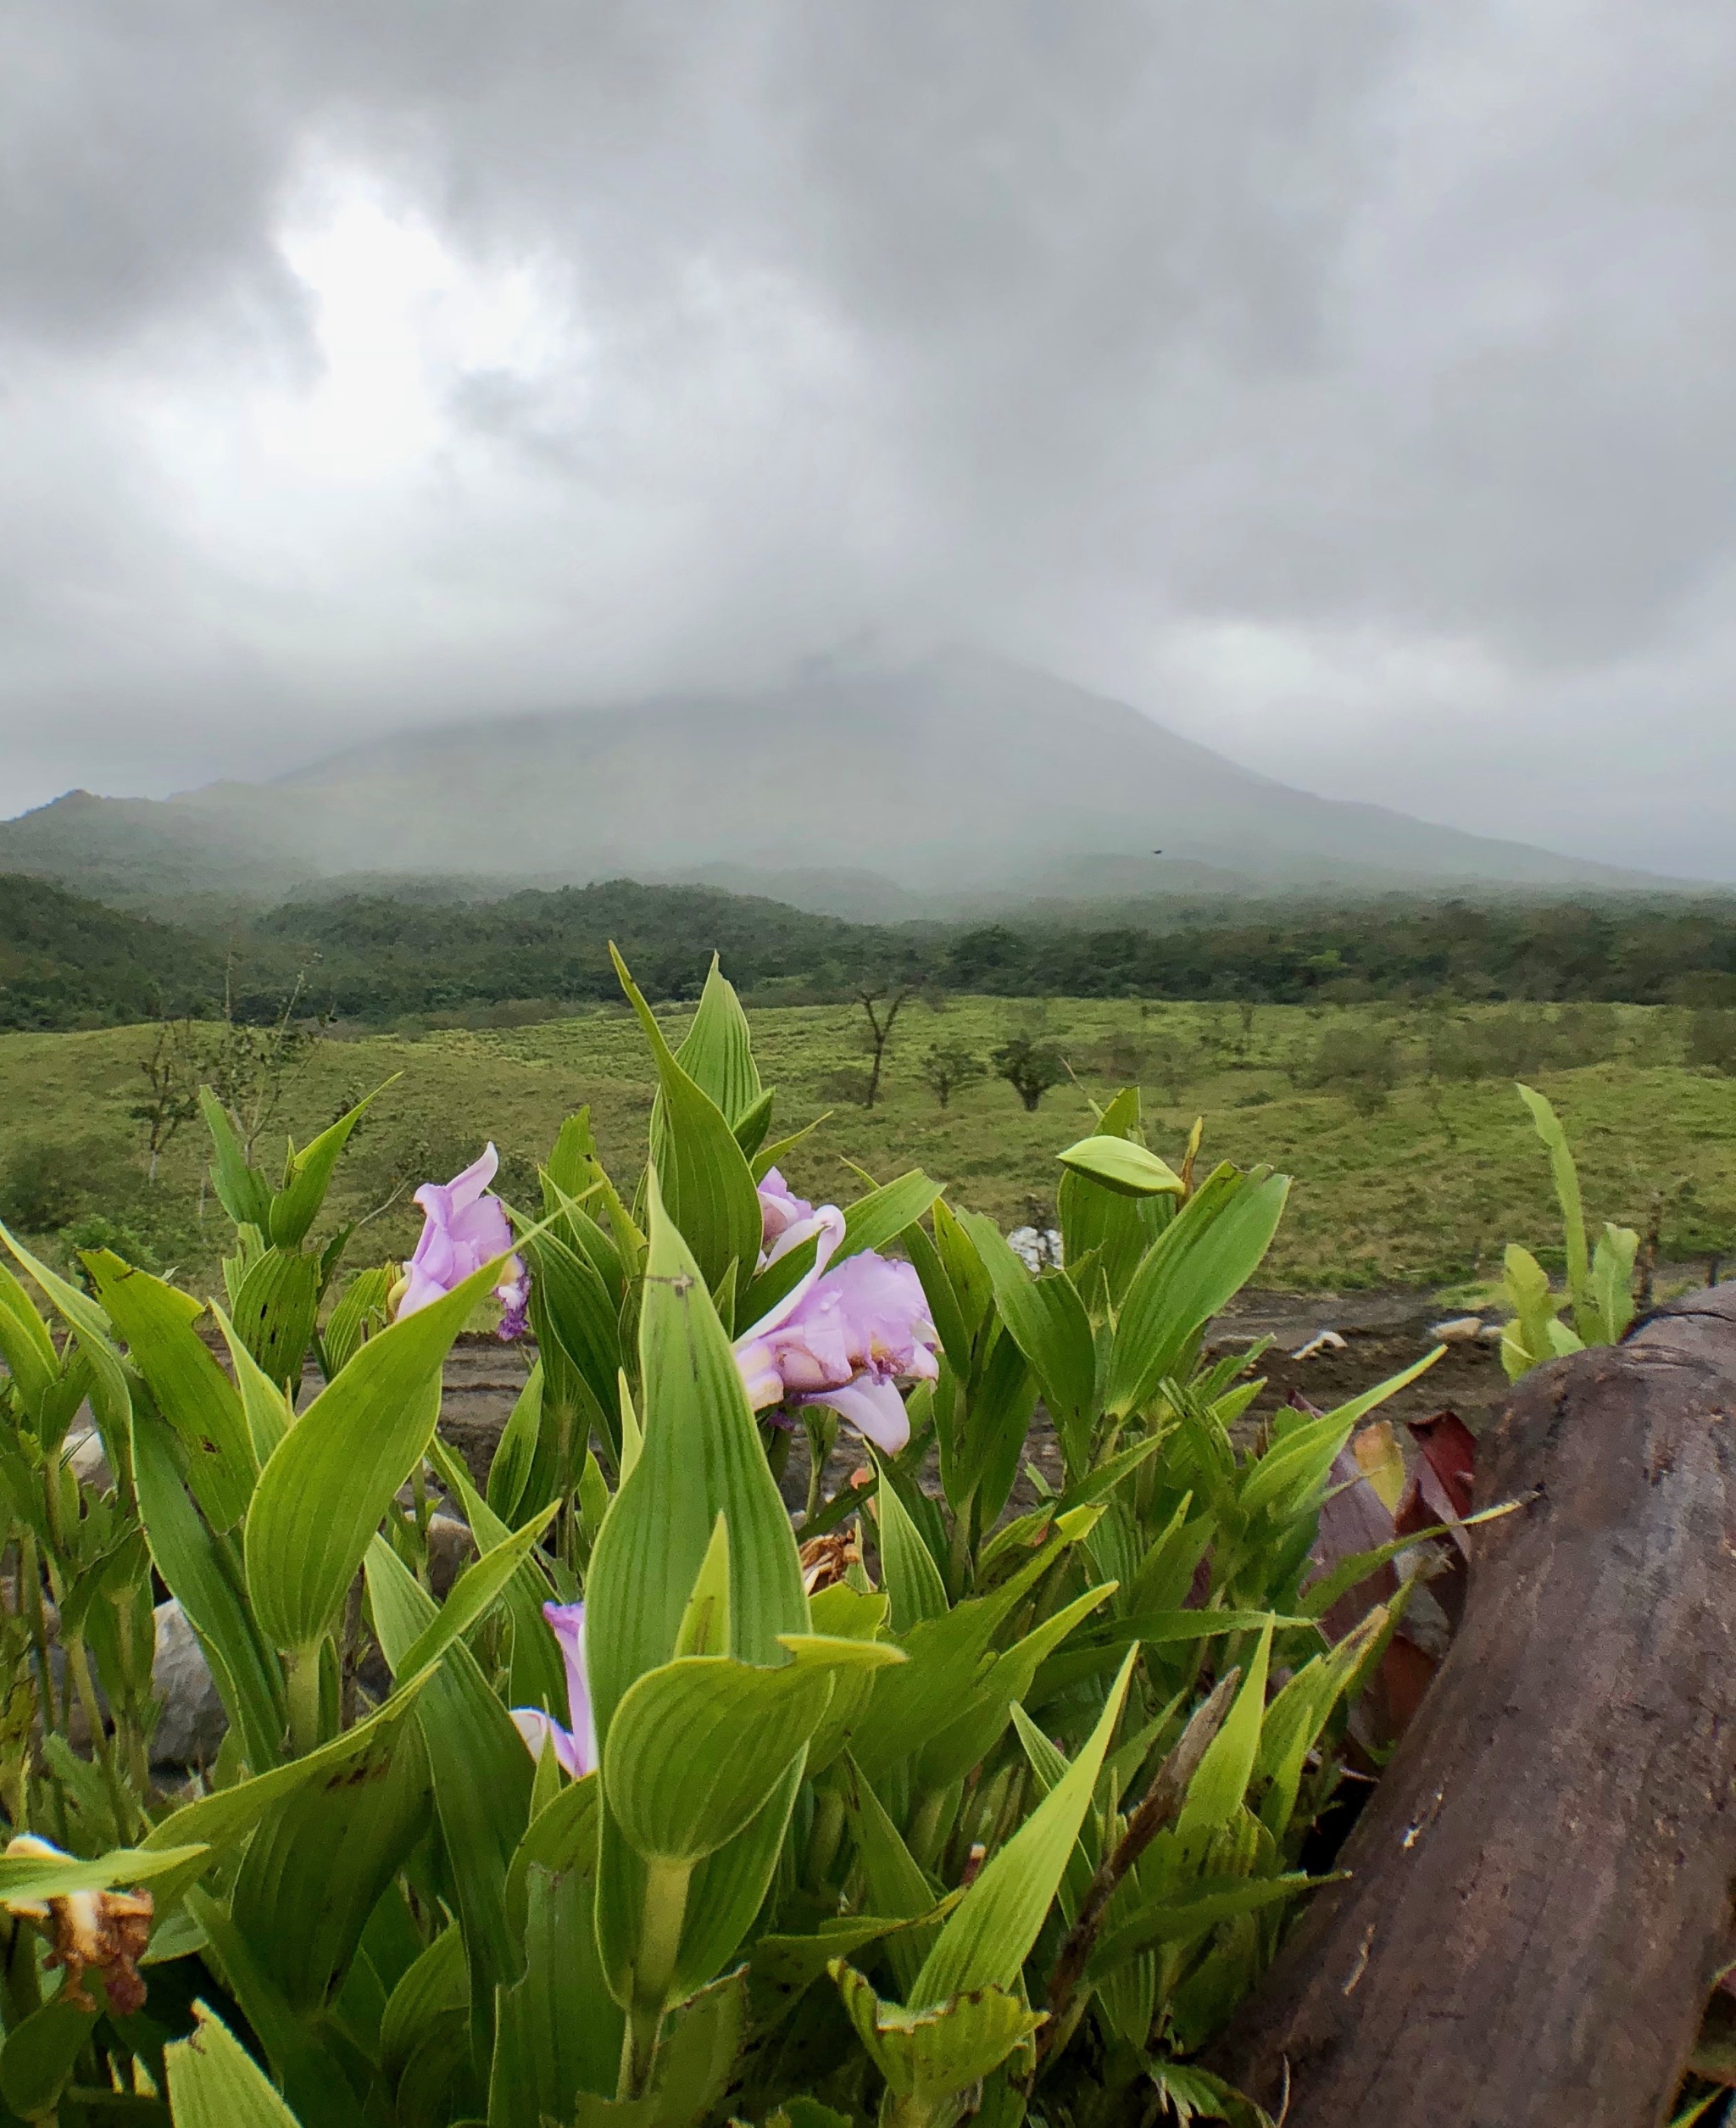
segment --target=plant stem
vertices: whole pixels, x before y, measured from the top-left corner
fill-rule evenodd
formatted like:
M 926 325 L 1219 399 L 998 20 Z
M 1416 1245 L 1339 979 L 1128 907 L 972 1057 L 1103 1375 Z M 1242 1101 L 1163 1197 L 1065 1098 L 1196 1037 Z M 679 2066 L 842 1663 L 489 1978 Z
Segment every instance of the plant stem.
M 303 1757 L 317 1746 L 320 1738 L 320 1646 L 317 1642 L 292 1652 L 287 1658 L 287 1694 L 291 1749 L 294 1757 Z
M 692 1864 L 650 1862 L 646 1864 L 646 1883 L 642 1909 L 638 1953 L 634 1967 L 633 1997 L 624 2033 L 619 2097 L 643 2097 L 648 2086 L 665 2004 L 676 1965 L 692 1870 Z

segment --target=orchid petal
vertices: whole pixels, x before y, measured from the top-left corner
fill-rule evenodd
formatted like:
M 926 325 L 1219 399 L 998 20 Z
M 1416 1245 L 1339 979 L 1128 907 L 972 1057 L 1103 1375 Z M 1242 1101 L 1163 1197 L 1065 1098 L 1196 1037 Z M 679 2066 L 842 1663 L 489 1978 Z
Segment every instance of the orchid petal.
M 864 1376 L 850 1385 L 815 1394 L 801 1400 L 804 1405 L 821 1404 L 833 1410 L 885 1456 L 896 1456 L 908 1445 L 911 1429 L 904 1401 L 893 1383 Z

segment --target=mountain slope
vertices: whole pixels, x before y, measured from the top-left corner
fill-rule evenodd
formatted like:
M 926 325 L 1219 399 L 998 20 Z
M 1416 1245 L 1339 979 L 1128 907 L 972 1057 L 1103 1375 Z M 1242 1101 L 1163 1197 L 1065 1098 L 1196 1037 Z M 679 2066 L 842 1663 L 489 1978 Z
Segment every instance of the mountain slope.
M 369 742 L 265 786 L 218 785 L 159 805 L 70 799 L 0 827 L 0 866 L 55 872 L 98 891 L 142 893 L 179 861 L 186 884 L 275 895 L 301 876 L 360 872 L 492 875 L 524 883 L 678 877 L 789 894 L 798 879 L 824 906 L 865 912 L 884 881 L 902 896 L 1091 897 L 1333 887 L 1354 891 L 1478 884 L 1612 889 L 1649 883 L 1629 873 L 1301 792 L 1244 769 L 1125 706 L 1045 675 L 971 654 L 951 653 L 899 671 L 819 667 L 782 688 L 750 697 L 688 697 L 564 713 L 490 720 Z
M 0 1028 L 53 1028 L 129 1022 L 211 1004 L 223 994 L 222 954 L 214 944 L 186 932 L 124 914 L 98 902 L 75 896 L 42 878 L 0 874 Z

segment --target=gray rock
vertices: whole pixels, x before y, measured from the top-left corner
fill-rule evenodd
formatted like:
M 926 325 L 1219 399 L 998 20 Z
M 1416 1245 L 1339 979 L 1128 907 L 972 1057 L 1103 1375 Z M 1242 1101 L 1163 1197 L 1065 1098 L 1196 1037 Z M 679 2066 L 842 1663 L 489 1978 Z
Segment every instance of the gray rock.
M 153 1690 L 164 1707 L 151 1748 L 153 1763 L 187 1767 L 211 1765 L 226 1732 L 227 1718 L 203 1651 L 178 1602 L 171 1599 L 156 1607 Z
M 93 1429 L 70 1444 L 67 1462 L 80 1482 L 100 1492 L 112 1491 L 114 1486 L 114 1479 L 105 1455 L 100 1434 Z
M 429 1577 L 435 1598 L 443 1602 L 462 1568 L 476 1551 L 473 1533 L 462 1520 L 437 1512 L 430 1518 L 427 1532 Z

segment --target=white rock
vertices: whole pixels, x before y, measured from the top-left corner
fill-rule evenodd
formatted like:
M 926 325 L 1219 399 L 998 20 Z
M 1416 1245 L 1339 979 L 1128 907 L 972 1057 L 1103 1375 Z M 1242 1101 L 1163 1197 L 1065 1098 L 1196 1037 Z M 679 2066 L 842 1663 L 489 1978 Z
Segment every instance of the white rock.
M 1289 1354 L 1292 1358 L 1299 1361 L 1313 1357 L 1323 1351 L 1341 1351 L 1347 1349 L 1347 1341 L 1344 1336 L 1329 1328 L 1321 1328 L 1313 1338 Z
M 100 1434 L 93 1429 L 70 1443 L 66 1461 L 80 1482 L 100 1492 L 114 1490 L 114 1480 L 105 1455 Z
M 1047 1269 L 1060 1267 L 1063 1262 L 1063 1237 L 1057 1229 L 1039 1230 L 1032 1226 L 1027 1225 L 1014 1230 L 1008 1237 L 1009 1245 L 1033 1273 Z
M 1466 1315 L 1436 1323 L 1430 1326 L 1427 1335 L 1437 1342 L 1449 1344 L 1474 1341 L 1484 1335 L 1487 1326 L 1480 1316 Z

